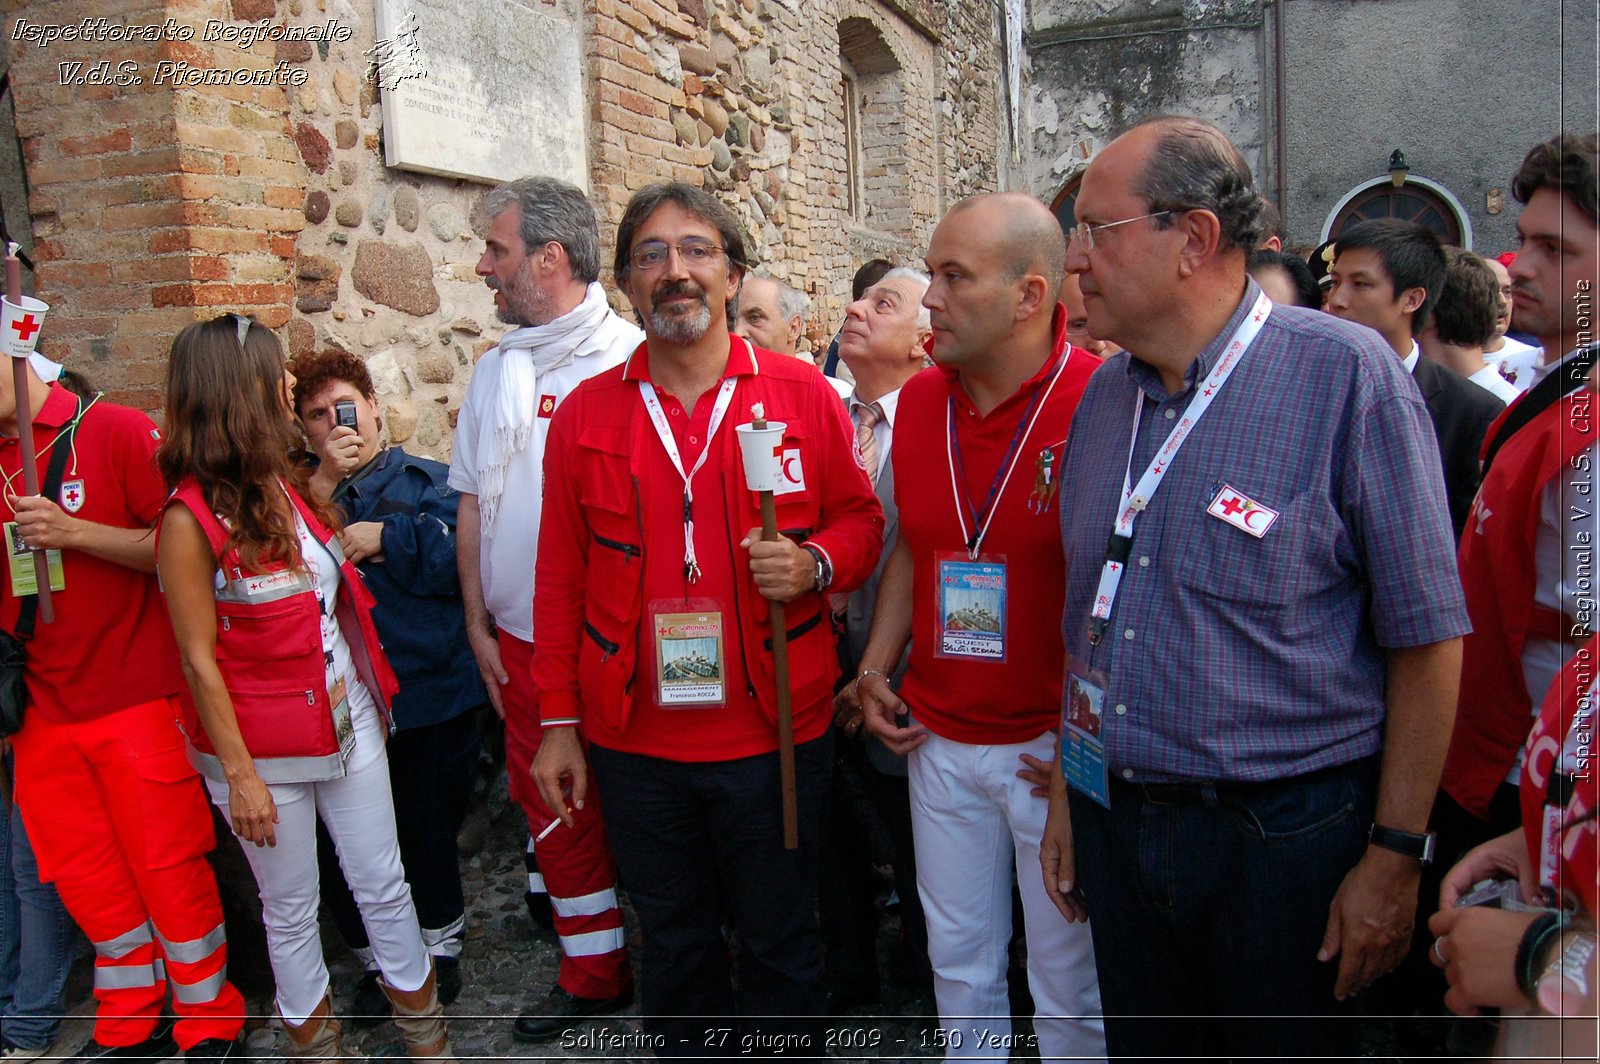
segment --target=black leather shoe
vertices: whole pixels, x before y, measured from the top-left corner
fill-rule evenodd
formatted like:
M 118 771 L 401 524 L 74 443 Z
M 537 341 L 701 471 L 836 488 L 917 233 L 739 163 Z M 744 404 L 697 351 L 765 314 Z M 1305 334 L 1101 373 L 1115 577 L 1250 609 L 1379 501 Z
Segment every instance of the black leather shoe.
M 211 1039 L 204 1039 L 182 1052 L 186 1064 L 219 1064 L 234 1057 L 240 1050 L 239 1040 Z
M 86 1064 L 90 1062 L 106 1062 L 118 1060 L 150 1059 L 159 1060 L 177 1055 L 178 1049 L 172 1037 L 172 1020 L 161 1020 L 148 1038 L 136 1044 L 124 1046 L 105 1046 L 92 1039 L 79 1052 L 74 1059 L 74 1064 Z
M 346 1019 L 353 1029 L 369 1029 L 377 1026 L 389 1019 L 392 1010 L 391 1005 L 378 983 L 379 972 L 367 971 L 363 975 L 352 999 Z
M 826 1008 L 829 1015 L 836 1016 L 844 1014 L 852 1010 L 878 1004 L 880 999 L 879 989 L 875 986 L 865 986 L 849 987 L 841 985 L 826 988 Z
M 623 994 L 607 999 L 579 998 L 558 985 L 551 989 L 542 1010 L 526 1012 L 513 1023 L 513 1036 L 516 1041 L 530 1043 L 545 1041 L 558 1036 L 584 1018 L 614 1013 L 630 1006 L 635 998 L 631 985 Z
M 458 958 L 435 955 L 433 959 L 436 973 L 436 990 L 441 1004 L 447 1006 L 453 1004 L 462 992 L 463 984 Z

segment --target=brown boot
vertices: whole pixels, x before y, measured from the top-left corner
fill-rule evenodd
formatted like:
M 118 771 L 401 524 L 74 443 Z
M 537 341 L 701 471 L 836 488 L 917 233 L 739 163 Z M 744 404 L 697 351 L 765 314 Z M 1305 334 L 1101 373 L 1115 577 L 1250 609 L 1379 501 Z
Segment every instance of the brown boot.
M 430 960 L 429 974 L 422 987 L 410 992 L 396 990 L 380 977 L 379 984 L 393 1007 L 393 1019 L 402 1036 L 408 1055 L 413 1058 L 425 1058 L 449 1062 L 452 1058 L 443 1011 L 437 995 L 435 974 Z
M 326 994 L 304 1023 L 297 1026 L 290 1023 L 279 1014 L 290 1043 L 291 1059 L 301 1061 L 343 1057 L 344 1053 L 340 1041 L 341 1025 L 330 1014 L 330 999 Z

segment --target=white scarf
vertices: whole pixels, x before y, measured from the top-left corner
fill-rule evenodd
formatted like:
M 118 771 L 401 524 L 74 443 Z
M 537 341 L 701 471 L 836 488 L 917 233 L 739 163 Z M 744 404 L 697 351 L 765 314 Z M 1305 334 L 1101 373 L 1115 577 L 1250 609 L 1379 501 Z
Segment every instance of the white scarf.
M 503 336 L 499 344 L 501 358 L 498 403 L 480 425 L 478 447 L 480 456 L 478 475 L 480 520 L 484 532 L 493 527 L 504 488 L 506 468 L 512 457 L 529 446 L 535 425 L 539 375 L 571 360 L 605 324 L 611 311 L 599 283 L 590 283 L 582 302 L 571 311 L 544 325 L 519 328 Z

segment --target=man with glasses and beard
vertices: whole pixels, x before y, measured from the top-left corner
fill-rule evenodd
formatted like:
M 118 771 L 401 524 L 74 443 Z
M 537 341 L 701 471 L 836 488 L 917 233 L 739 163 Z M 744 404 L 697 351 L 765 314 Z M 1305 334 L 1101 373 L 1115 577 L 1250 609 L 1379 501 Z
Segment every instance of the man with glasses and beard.
M 490 191 L 477 207 L 488 228 L 477 271 L 493 291 L 499 320 L 516 327 L 478 361 L 460 412 L 448 484 L 460 493 L 457 527 L 457 558 L 469 639 L 493 707 L 505 720 L 509 786 L 537 836 L 555 821 L 528 775 L 542 736 L 531 669 L 533 646 L 534 556 L 540 534 L 541 464 L 554 411 L 581 381 L 621 362 L 638 342 L 641 333 L 612 312 L 598 281 L 600 254 L 594 208 L 577 188 L 555 179 L 536 177 L 515 180 Z M 544 1005 L 518 1018 L 513 1033 L 519 1041 L 534 1042 L 555 1036 L 574 1018 L 616 1011 L 632 1002 L 633 990 L 613 865 L 598 816 L 591 813 L 543 837 L 530 857 L 530 880 L 542 874 L 562 951 L 560 974 Z
M 830 725 L 837 664 L 826 596 L 850 591 L 870 575 L 880 553 L 883 518 L 842 404 L 816 369 L 729 335 L 727 309 L 746 271 L 743 237 L 731 211 L 699 188 L 677 183 L 645 187 L 629 202 L 616 238 L 616 280 L 645 323 L 646 339 L 621 367 L 582 384 L 555 416 L 547 449 L 544 524 L 537 569 L 535 674 L 545 737 L 533 769 L 545 801 L 568 822 L 592 807 L 596 783 L 607 829 L 643 933 L 642 991 L 645 1031 L 658 1055 L 823 1055 L 824 999 L 815 894 L 818 836 L 830 762 Z M 783 487 L 775 493 L 779 540 L 761 541 L 758 496 L 746 487 L 734 425 L 750 420 L 757 403 L 771 423 L 782 422 Z M 783 847 L 774 664 L 768 601 L 786 602 L 799 848 Z M 739 941 L 738 990 L 732 984 L 724 917 Z

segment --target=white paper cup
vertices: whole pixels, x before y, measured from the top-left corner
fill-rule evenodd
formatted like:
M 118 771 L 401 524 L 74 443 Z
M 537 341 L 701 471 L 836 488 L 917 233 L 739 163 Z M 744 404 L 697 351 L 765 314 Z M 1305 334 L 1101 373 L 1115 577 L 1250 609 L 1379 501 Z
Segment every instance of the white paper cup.
M 0 334 L 4 337 L 0 347 L 8 355 L 18 358 L 27 358 L 35 351 L 42 325 L 49 308 L 48 304 L 33 297 L 19 296 L 20 303 L 14 303 L 8 298 L 0 297 L 0 308 L 4 308 L 0 320 Z
M 743 461 L 747 487 L 755 492 L 780 490 L 784 483 L 781 465 L 781 445 L 786 423 L 769 420 L 765 429 L 756 429 L 751 422 L 736 427 Z

